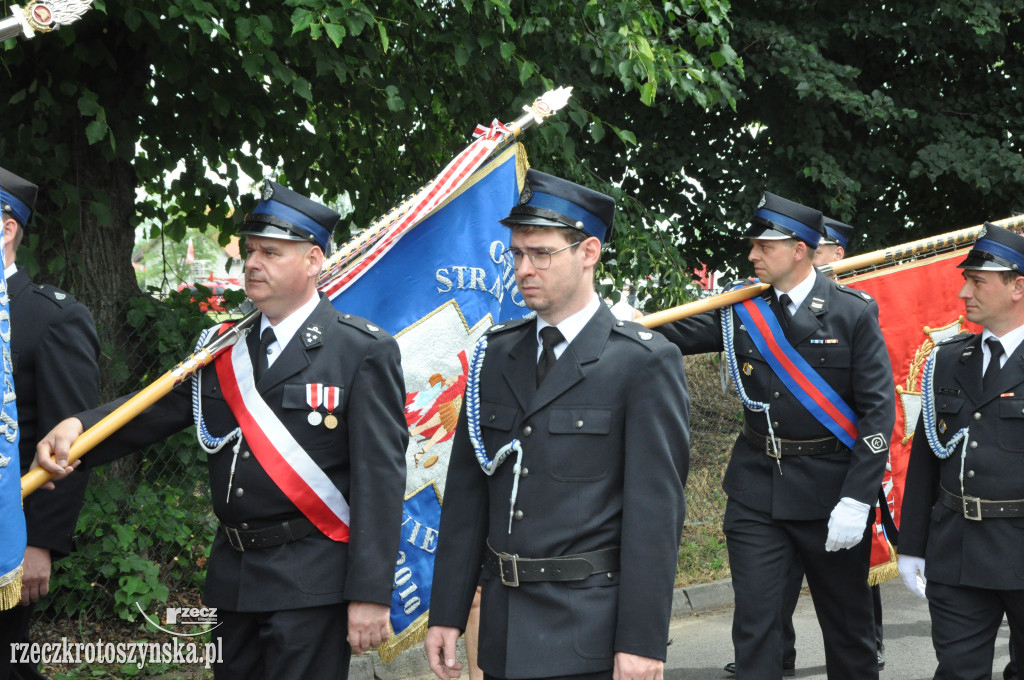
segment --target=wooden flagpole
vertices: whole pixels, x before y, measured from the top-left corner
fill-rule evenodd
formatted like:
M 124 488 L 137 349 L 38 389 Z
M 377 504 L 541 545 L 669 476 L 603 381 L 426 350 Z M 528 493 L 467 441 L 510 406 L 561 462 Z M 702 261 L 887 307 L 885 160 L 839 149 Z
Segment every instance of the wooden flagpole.
M 984 225 L 979 225 L 847 258 L 818 268 L 826 276 L 837 276 L 864 268 L 895 264 L 900 261 L 931 254 L 938 251 L 973 243 Z M 758 295 L 769 288 L 768 284 L 758 283 L 710 297 L 652 313 L 636 320 L 639 324 L 651 328 L 740 302 Z M 993 225 L 1019 232 L 1024 228 L 1024 214 L 992 222 Z

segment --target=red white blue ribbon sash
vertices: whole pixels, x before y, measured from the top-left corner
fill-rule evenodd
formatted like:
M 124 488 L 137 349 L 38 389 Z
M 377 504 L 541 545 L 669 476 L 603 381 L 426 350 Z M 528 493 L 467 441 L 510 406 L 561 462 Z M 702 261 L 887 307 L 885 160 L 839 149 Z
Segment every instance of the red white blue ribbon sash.
M 319 530 L 334 541 L 349 542 L 350 511 L 347 501 L 331 480 L 294 438 L 255 388 L 253 370 L 246 343 L 240 340 L 233 347 L 231 352 L 220 355 L 215 361 L 217 375 L 226 400 L 248 444 L 259 463 L 280 489 Z
M 840 396 L 790 344 L 773 312 L 763 298 L 758 296 L 735 305 L 734 309 L 757 348 L 774 372 L 804 407 L 846 446 L 852 449 L 857 435 L 857 417 L 850 406 Z

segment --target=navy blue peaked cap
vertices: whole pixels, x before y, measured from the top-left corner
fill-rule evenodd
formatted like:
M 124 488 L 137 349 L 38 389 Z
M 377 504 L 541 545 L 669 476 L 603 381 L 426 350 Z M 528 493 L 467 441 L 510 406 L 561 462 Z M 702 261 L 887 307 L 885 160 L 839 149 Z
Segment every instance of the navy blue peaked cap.
M 851 225 L 846 224 L 825 216 L 823 220 L 825 231 L 825 235 L 821 239 L 820 243 L 838 245 L 845 249 L 848 245 L 848 243 L 854 229 Z
M 796 239 L 804 242 L 812 248 L 816 248 L 825 233 L 822 213 L 816 210 L 765 191 L 745 236 L 749 238 L 767 240 Z
M 318 246 L 327 254 L 333 230 L 340 218 L 340 214 L 323 205 L 270 180 L 266 180 L 262 192 L 260 202 L 253 211 L 246 216 L 240 233 L 244 235 L 252 235 L 270 238 L 308 242 Z
M 28 222 L 33 210 L 37 195 L 38 186 L 3 168 L 0 168 L 0 205 L 4 211 L 11 213 L 24 227 Z
M 528 226 L 547 228 L 575 228 L 604 242 L 612 230 L 615 205 L 614 198 L 561 178 L 530 169 L 527 174 L 519 205 L 513 207 L 507 217 L 499 222 L 507 227 Z
M 1014 232 L 986 222 L 966 258 L 957 265 L 960 269 L 977 270 L 1014 271 L 1024 276 L 1024 237 Z

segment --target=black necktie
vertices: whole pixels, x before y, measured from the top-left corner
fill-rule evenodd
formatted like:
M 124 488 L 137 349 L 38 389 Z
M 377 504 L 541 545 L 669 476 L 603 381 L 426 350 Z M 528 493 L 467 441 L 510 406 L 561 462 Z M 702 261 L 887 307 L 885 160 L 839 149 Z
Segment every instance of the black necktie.
M 1000 371 L 1000 358 L 1004 351 L 1003 347 L 999 339 L 994 338 L 990 338 L 985 341 L 989 348 L 990 354 L 990 360 L 983 377 L 983 388 L 988 389 L 994 382 Z
M 544 378 L 554 365 L 557 360 L 554 350 L 555 346 L 564 340 L 562 333 L 555 327 L 549 326 L 540 330 L 540 336 L 542 341 L 543 349 L 540 359 L 537 365 L 537 385 L 539 386 Z
M 789 307 L 791 300 L 790 295 L 784 293 L 779 296 L 780 311 L 782 323 L 784 330 L 788 330 L 789 328 L 792 316 Z
M 258 382 L 267 371 L 269 366 L 268 357 L 269 346 L 277 339 L 272 328 L 268 326 L 261 334 L 259 348 L 257 352 L 257 362 L 255 372 L 255 378 Z

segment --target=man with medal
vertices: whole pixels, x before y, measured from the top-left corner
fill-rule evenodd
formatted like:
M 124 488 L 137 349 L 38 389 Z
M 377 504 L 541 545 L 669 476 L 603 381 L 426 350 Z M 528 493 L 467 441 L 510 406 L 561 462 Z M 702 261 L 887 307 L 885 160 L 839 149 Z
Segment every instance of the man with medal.
M 964 284 L 960 291 L 967 319 L 983 327 L 981 334 L 959 334 L 938 344 L 926 363 L 922 380 L 922 412 L 914 434 L 901 511 L 899 572 L 912 592 L 927 598 L 932 625 L 932 639 L 938 662 L 935 679 L 991 678 L 995 640 L 1005 614 L 1011 630 L 1011 659 L 1022 647 L 1024 627 L 1024 355 L 1020 346 L 1024 337 L 1024 237 L 987 223 L 966 258 L 957 266 L 963 270 Z M 1015 668 L 1007 667 L 1004 677 L 1015 676 Z
M 888 443 L 895 420 L 894 387 L 891 366 L 879 325 L 877 304 L 867 295 L 835 283 L 813 268 L 812 259 L 824 233 L 822 213 L 765 191 L 745 237 L 752 239 L 749 257 L 758 279 L 773 286 L 759 297 L 658 328 L 686 354 L 722 351 L 744 405 L 744 425 L 735 443 L 722 484 L 728 496 L 724 521 L 735 599 L 733 630 L 736 678 L 781 679 L 783 671 L 782 616 L 786 589 L 796 568 L 805 570 L 824 640 L 828 678 L 862 680 L 878 678 L 871 595 L 868 584 L 870 542 L 867 538 L 887 459 Z
M 389 635 L 389 608 L 402 514 L 408 434 L 404 414 L 404 384 L 397 341 L 369 321 L 337 311 L 315 288 L 338 213 L 268 180 L 258 206 L 245 219 L 245 290 L 262 315 L 246 337 L 82 458 L 86 466 L 96 466 L 153 443 L 195 422 L 202 449 L 207 450 L 213 508 L 221 524 L 211 549 L 203 604 L 217 608 L 217 622 L 211 636 L 222 639 L 223 658 L 214 668 L 217 679 L 345 678 L 352 650 L 358 654 L 381 643 Z M 61 422 L 39 443 L 37 461 L 49 471 L 64 475 L 69 447 L 79 434 L 116 408 L 122 399 Z M 222 328 L 207 331 L 199 343 Z
M 443 680 L 458 676 L 461 668 L 455 657 L 456 640 L 466 625 L 478 581 L 482 587 L 478 663 L 486 678 L 660 679 L 663 675 L 674 582 L 685 507 L 683 492 L 689 461 L 688 392 L 680 353 L 660 336 L 634 323 L 616 319 L 594 290 L 594 274 L 605 238 L 612 226 L 615 202 L 608 196 L 531 168 L 519 203 L 502 223 L 513 230 L 505 261 L 513 268 L 520 294 L 537 316 L 493 326 L 476 347 L 467 382 L 464 417 L 458 422 L 449 467 L 436 556 L 426 651 L 432 670 Z

